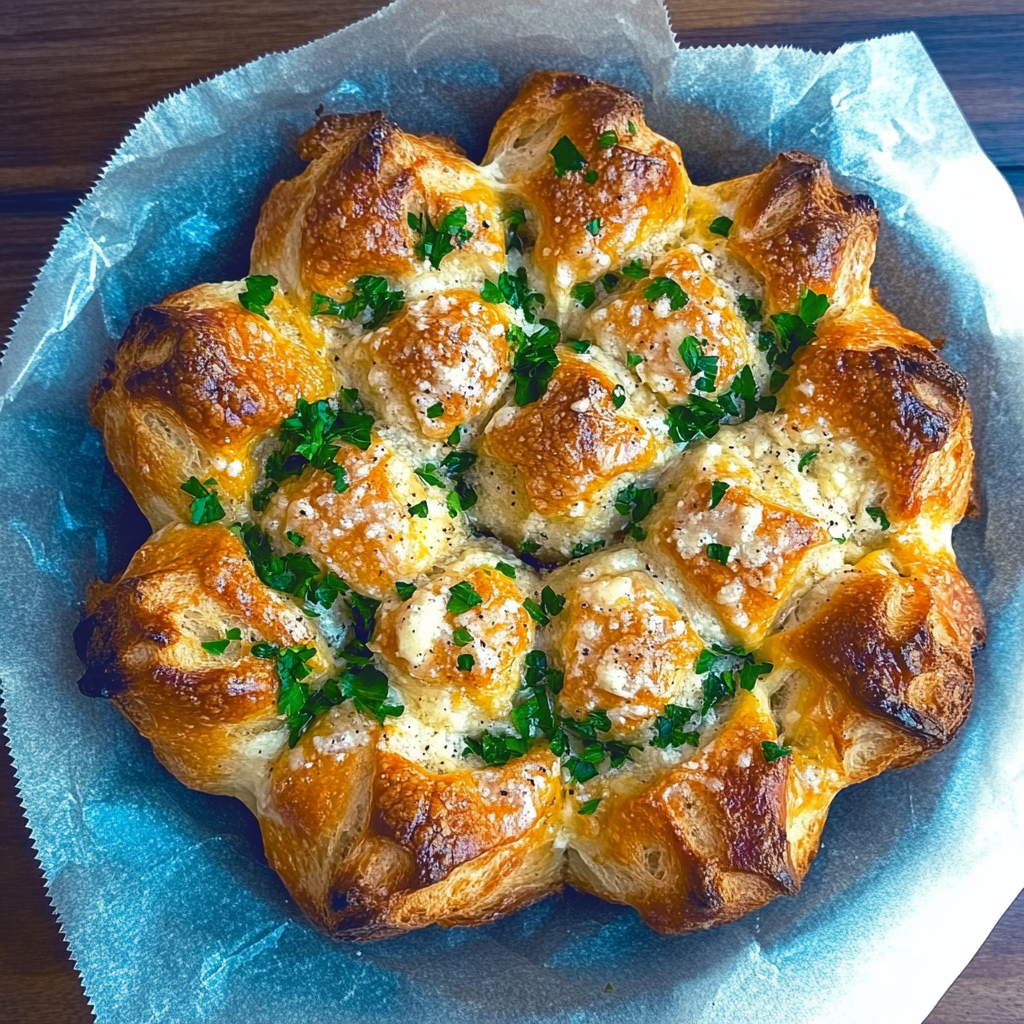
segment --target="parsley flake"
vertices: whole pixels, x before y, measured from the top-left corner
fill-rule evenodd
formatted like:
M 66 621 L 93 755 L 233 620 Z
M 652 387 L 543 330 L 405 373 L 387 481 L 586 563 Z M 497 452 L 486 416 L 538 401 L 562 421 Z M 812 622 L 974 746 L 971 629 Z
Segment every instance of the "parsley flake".
M 193 497 L 190 508 L 190 520 L 195 525 L 205 525 L 224 519 L 225 513 L 216 490 L 216 479 L 211 477 L 201 483 L 195 476 L 190 476 L 188 480 L 180 485 L 181 489 Z
M 658 748 L 677 747 L 686 744 L 698 746 L 699 738 L 698 732 L 685 729 L 691 719 L 697 715 L 696 711 L 682 706 L 669 703 L 664 706 L 663 713 L 658 715 L 655 720 L 655 732 L 650 745 Z
M 516 405 L 524 406 L 537 400 L 545 393 L 548 383 L 559 363 L 555 349 L 560 337 L 559 327 L 553 321 L 542 319 L 540 330 L 529 336 L 520 331 L 513 366 L 513 373 L 516 383 L 514 399 Z
M 649 276 L 649 272 L 639 258 L 634 258 L 627 264 L 621 268 L 620 273 L 632 279 L 641 280 Z
M 576 352 L 582 354 L 588 352 L 592 344 L 589 340 L 569 340 L 565 343 Z
M 468 581 L 460 581 L 450 588 L 447 604 L 447 612 L 453 615 L 459 615 L 482 603 L 482 598 Z
M 587 165 L 587 161 L 568 136 L 563 135 L 556 143 L 550 152 L 554 162 L 556 176 L 560 178 L 567 172 L 581 170 Z
M 627 123 L 630 134 L 635 136 L 637 133 L 637 128 L 635 124 L 631 119 Z
M 620 514 L 628 517 L 627 529 L 631 537 L 639 542 L 646 538 L 646 531 L 638 525 L 650 512 L 659 499 L 659 492 L 651 488 L 638 487 L 633 483 L 618 492 L 615 501 L 615 509 Z
M 467 737 L 462 756 L 466 757 L 473 754 L 479 757 L 489 765 L 500 766 L 505 764 L 513 757 L 518 757 L 524 755 L 528 748 L 527 740 L 516 737 L 484 732 L 479 740 Z M 468 655 L 465 655 L 461 657 L 472 658 Z
M 716 543 L 711 543 L 706 546 L 706 552 L 708 557 L 724 566 L 727 565 L 729 557 L 732 547 Z
M 463 429 L 464 429 L 462 425 L 456 425 L 446 440 L 446 444 L 453 447 L 457 446 L 460 443 Z
M 588 800 L 582 804 L 577 812 L 578 815 L 592 815 L 596 810 L 603 798 L 599 797 Z
M 881 506 L 873 506 L 865 508 L 867 513 L 872 519 L 878 523 L 880 528 L 884 531 L 888 530 L 891 525 Z
M 201 642 L 201 648 L 211 654 L 219 656 L 224 654 L 231 640 L 225 638 L 216 640 Z
M 586 224 L 586 230 L 593 236 L 597 236 L 601 229 L 601 217 L 595 217 Z
M 733 225 L 733 221 L 729 218 L 724 216 L 719 216 L 711 222 L 708 229 L 710 233 L 723 237 L 727 237 Z
M 608 149 L 618 144 L 618 139 L 617 132 L 613 129 L 604 132 L 598 137 L 597 142 L 598 147 L 602 149 Z
M 456 646 L 464 646 L 472 642 L 473 637 L 469 630 L 464 627 L 456 627 L 453 632 L 453 641 Z
M 494 304 L 504 303 L 522 311 L 527 323 L 533 323 L 537 320 L 533 306 L 543 306 L 545 302 L 545 295 L 531 290 L 525 268 L 520 266 L 514 275 L 503 270 L 499 275 L 497 283 L 486 280 L 480 294 L 483 299 Z
M 583 177 L 585 182 L 589 185 L 596 184 L 599 178 L 599 174 L 597 170 L 592 168 L 585 173 Z
M 573 559 L 587 556 L 603 548 L 606 542 L 603 538 L 598 538 L 589 542 L 578 542 L 571 547 L 570 554 L 570 558 Z
M 627 367 L 632 369 L 639 365 L 644 361 L 643 356 L 638 353 L 628 352 L 626 358 Z
M 805 471 L 810 465 L 813 460 L 817 457 L 819 453 L 818 449 L 813 449 L 804 453 L 799 460 L 798 465 L 798 471 L 801 472 Z
M 472 655 L 467 653 L 459 655 L 457 659 L 457 668 L 463 672 L 468 672 L 472 670 L 476 661 Z
M 408 506 L 408 509 L 410 516 L 421 518 L 427 518 L 428 514 L 428 504 L 426 500 L 424 500 L 412 505 Z
M 512 209 L 501 212 L 500 219 L 506 226 L 506 249 L 522 251 L 522 241 L 519 236 L 518 229 L 526 223 L 525 212 L 521 209 Z
M 724 481 L 716 480 L 711 484 L 711 493 L 709 509 L 716 508 L 730 487 L 730 484 Z
M 286 537 L 295 547 L 301 547 L 304 543 L 304 537 L 295 531 L 286 531 Z
M 441 418 L 444 414 L 444 408 L 442 403 L 438 401 L 429 406 L 426 411 L 426 415 L 430 420 Z
M 760 322 L 763 318 L 761 301 L 752 298 L 744 294 L 737 295 L 737 303 L 741 313 L 746 321 L 750 323 Z M 769 342 L 772 336 L 769 333 Z
M 375 330 L 403 306 L 404 292 L 399 290 L 391 291 L 385 278 L 373 275 L 363 275 L 352 282 L 352 298 L 340 302 L 314 291 L 311 315 L 329 315 L 352 321 L 361 321 L 364 331 Z
M 504 575 L 509 578 L 514 579 L 516 578 L 516 568 L 507 562 L 501 561 L 496 563 L 495 568 Z
M 438 474 L 438 466 L 433 463 L 427 463 L 415 470 L 416 473 L 426 484 L 442 488 L 446 487 L 445 483 Z
M 620 409 L 626 400 L 626 392 L 621 384 L 616 384 L 611 393 L 611 397 L 612 403 L 615 409 Z
M 688 295 L 676 282 L 666 277 L 657 277 L 645 289 L 642 295 L 652 303 L 663 297 L 668 297 L 671 311 L 677 310 L 685 306 L 688 301 Z
M 778 744 L 772 741 L 762 741 L 761 746 L 766 763 L 771 763 L 778 760 L 783 757 L 791 755 L 792 751 L 790 747 Z
M 279 283 L 273 275 L 253 275 L 245 278 L 246 291 L 239 293 L 238 298 L 240 305 L 247 310 L 260 316 L 269 321 L 266 312 L 266 308 L 274 299 L 273 288 Z
M 396 591 L 400 599 L 404 602 L 410 599 L 417 589 L 415 585 L 409 582 L 396 581 L 395 586 Z
M 408 226 L 422 237 L 414 245 L 414 250 L 418 259 L 427 260 L 434 269 L 438 269 L 443 258 L 457 248 L 461 249 L 474 233 L 466 227 L 467 219 L 467 209 L 463 206 L 454 209 L 445 214 L 439 225 L 435 228 L 427 212 L 417 216 L 409 212 L 407 219 Z
M 593 305 L 596 300 L 596 291 L 594 285 L 589 282 L 580 282 L 571 289 L 570 294 L 573 299 L 586 309 Z

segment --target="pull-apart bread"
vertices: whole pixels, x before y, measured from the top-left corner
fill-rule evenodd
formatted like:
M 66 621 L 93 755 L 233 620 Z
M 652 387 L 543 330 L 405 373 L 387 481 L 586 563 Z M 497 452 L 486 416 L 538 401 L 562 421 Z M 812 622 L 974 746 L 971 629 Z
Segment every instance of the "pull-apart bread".
M 91 410 L 113 464 L 155 529 L 119 579 L 94 585 L 76 638 L 86 667 L 82 692 L 111 699 L 151 743 L 157 758 L 187 786 L 244 800 L 260 820 L 268 859 L 309 918 L 336 938 L 372 939 L 431 924 L 466 925 L 491 920 L 568 885 L 632 907 L 666 934 L 726 922 L 798 888 L 818 847 L 830 801 L 844 787 L 938 751 L 962 726 L 973 698 L 972 650 L 984 640 L 982 609 L 956 564 L 950 533 L 970 504 L 973 455 L 965 379 L 924 339 L 879 305 L 869 286 L 880 216 L 871 198 L 840 189 L 819 157 L 783 152 L 758 173 L 706 187 L 690 183 L 678 145 L 650 130 L 636 96 L 577 74 L 533 73 L 498 121 L 481 167 L 448 138 L 408 135 L 380 113 L 324 115 L 297 143 L 307 169 L 273 188 L 261 211 L 248 279 L 178 292 L 136 313 L 94 393 Z

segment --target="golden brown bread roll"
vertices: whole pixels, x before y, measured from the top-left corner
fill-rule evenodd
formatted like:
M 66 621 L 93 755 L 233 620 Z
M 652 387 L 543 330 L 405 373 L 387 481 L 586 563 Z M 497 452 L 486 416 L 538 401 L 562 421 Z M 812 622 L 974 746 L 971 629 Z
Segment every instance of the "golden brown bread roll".
M 870 198 L 841 190 L 820 158 L 788 151 L 756 175 L 691 187 L 676 146 L 648 129 L 635 96 L 576 74 L 536 72 L 495 127 L 485 167 L 475 167 L 447 140 L 407 135 L 379 114 L 327 115 L 299 140 L 307 171 L 275 187 L 263 208 L 247 281 L 190 289 L 135 316 L 93 404 L 112 461 L 158 530 L 112 584 L 95 584 L 77 637 L 87 666 L 82 691 L 112 698 L 186 785 L 241 797 L 257 812 L 269 860 L 309 918 L 335 938 L 374 939 L 425 926 L 487 922 L 569 884 L 635 910 L 666 934 L 732 920 L 779 895 L 796 893 L 819 844 L 831 800 L 846 786 L 935 752 L 963 726 L 974 690 L 972 650 L 985 639 L 983 613 L 951 550 L 951 528 L 967 510 L 974 462 L 965 380 L 871 296 L 869 275 L 880 218 Z
M 241 307 L 238 295 L 248 290 L 244 281 L 202 285 L 173 295 L 135 314 L 92 398 L 92 420 L 103 433 L 109 459 L 155 528 L 185 517 L 191 500 L 179 485 L 189 477 L 215 478 L 222 500 L 239 507 L 258 477 L 252 449 L 293 411 L 298 396 L 314 402 L 335 392 L 338 382 L 327 361 L 324 339 L 311 320 L 277 294 L 262 314 Z

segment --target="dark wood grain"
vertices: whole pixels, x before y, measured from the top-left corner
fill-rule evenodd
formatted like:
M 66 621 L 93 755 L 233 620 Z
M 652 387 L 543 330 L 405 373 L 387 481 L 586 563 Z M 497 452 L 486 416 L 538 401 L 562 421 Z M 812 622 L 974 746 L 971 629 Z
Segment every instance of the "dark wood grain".
M 273 50 L 287 49 L 343 26 L 383 6 L 375 0 L 177 0 L 36 0 L 7 6 L 0 21 L 0 305 L 0 340 L 6 335 L 66 217 L 126 133 L 150 105 L 172 91 Z M 683 46 L 739 43 L 788 44 L 829 51 L 846 42 L 894 31 L 917 31 L 987 152 L 1005 174 L 1024 208 L 1024 0 L 669 0 L 672 23 Z M 13 774 L 6 750 L 0 750 L 0 900 L 5 920 L 0 932 L 0 1020 L 28 1024 L 79 1024 L 93 1019 L 51 910 L 16 797 Z M 928 1018 L 927 1024 L 1024 1024 L 1024 893 Z

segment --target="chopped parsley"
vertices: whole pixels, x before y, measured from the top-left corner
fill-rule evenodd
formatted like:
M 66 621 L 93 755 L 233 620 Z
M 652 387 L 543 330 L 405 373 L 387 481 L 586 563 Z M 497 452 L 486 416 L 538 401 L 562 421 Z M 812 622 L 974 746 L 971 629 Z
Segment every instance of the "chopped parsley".
M 512 367 L 516 385 L 514 399 L 516 405 L 524 406 L 537 400 L 545 393 L 548 383 L 559 363 L 555 349 L 560 337 L 559 327 L 552 321 L 543 319 L 539 322 L 542 328 L 529 336 L 515 328 L 516 351 Z M 513 327 L 509 327 L 509 336 L 513 335 Z
M 453 632 L 453 641 L 456 646 L 464 646 L 472 642 L 473 637 L 469 630 L 464 627 L 456 627 Z
M 585 225 L 587 232 L 593 236 L 597 236 L 601 229 L 601 217 L 595 217 Z
M 737 303 L 741 313 L 746 321 L 750 323 L 760 322 L 763 318 L 761 301 L 752 298 L 744 294 L 737 295 Z
M 577 171 L 582 169 L 587 165 L 587 161 L 568 136 L 563 135 L 556 143 L 550 152 L 554 162 L 555 175 L 560 178 L 570 171 Z
M 578 815 L 592 815 L 596 810 L 602 799 L 600 796 L 586 801 L 582 804 L 577 812 Z
M 304 537 L 300 534 L 294 531 L 286 531 L 285 535 L 288 541 L 297 547 L 301 547 L 304 543 Z
M 711 708 L 720 701 L 735 694 L 737 687 L 752 691 L 758 678 L 771 672 L 774 667 L 769 663 L 756 663 L 752 653 L 745 653 L 743 648 L 730 648 L 712 644 L 710 648 L 703 649 L 695 664 L 695 673 L 705 676 L 702 685 L 703 696 L 701 715 L 706 715 Z
M 817 457 L 819 453 L 818 449 L 813 449 L 804 453 L 799 460 L 798 465 L 798 471 L 802 472 L 808 468 L 813 460 Z
M 404 602 L 409 600 L 413 595 L 417 589 L 415 585 L 409 582 L 396 581 L 395 586 L 396 591 L 400 599 Z
M 440 469 L 453 478 L 460 476 L 469 470 L 477 461 L 477 455 L 468 451 L 452 451 L 445 456 L 440 465 Z
M 434 463 L 427 463 L 415 470 L 416 474 L 427 484 L 441 488 L 446 487 L 445 483 L 438 474 L 438 466 Z
M 500 561 L 496 563 L 495 568 L 505 576 L 511 579 L 516 579 L 516 568 L 507 562 Z
M 774 396 L 757 397 L 755 381 L 750 366 L 743 366 L 734 378 L 728 391 L 712 399 L 696 394 L 691 395 L 688 404 L 674 406 L 669 409 L 666 417 L 670 439 L 677 443 L 688 443 L 698 437 L 711 438 L 717 433 L 723 419 L 732 416 L 740 416 L 744 422 L 754 417 L 757 411 L 768 411 L 775 408 Z
M 880 528 L 884 531 L 888 530 L 891 524 L 881 506 L 872 506 L 866 508 L 866 512 L 873 520 L 877 522 Z
M 729 483 L 717 480 L 711 484 L 711 493 L 709 509 L 713 509 L 717 507 L 727 491 L 730 487 Z
M 427 418 L 431 420 L 441 418 L 444 414 L 444 408 L 442 403 L 439 400 L 427 408 L 426 413 Z
M 633 483 L 618 492 L 615 501 L 615 509 L 620 514 L 628 517 L 628 531 L 630 536 L 637 541 L 642 541 L 646 536 L 646 531 L 638 525 L 650 512 L 659 499 L 659 494 L 655 489 L 638 487 Z
M 720 563 L 723 566 L 727 565 L 729 557 L 731 551 L 731 547 L 717 543 L 711 543 L 706 546 L 706 553 L 709 558 Z
M 618 139 L 617 132 L 613 129 L 604 132 L 598 137 L 597 142 L 598 147 L 602 149 L 608 149 L 618 144 Z
M 240 641 L 242 638 L 241 630 L 236 627 L 227 630 L 223 639 L 201 642 L 201 647 L 209 653 L 218 656 L 223 655 L 229 645 L 233 641 Z
M 663 714 L 659 714 L 655 720 L 655 732 L 650 745 L 661 749 L 689 744 L 695 746 L 699 745 L 699 734 L 695 731 L 685 729 L 691 720 L 698 715 L 698 711 L 670 703 L 665 705 Z
M 483 299 L 494 304 L 504 303 L 522 311 L 527 323 L 533 323 L 537 320 L 533 306 L 543 306 L 545 302 L 545 295 L 531 290 L 525 268 L 520 266 L 514 275 L 504 270 L 499 275 L 497 283 L 486 280 L 480 294 Z
M 415 504 L 408 506 L 408 509 L 410 516 L 420 518 L 427 518 L 428 514 L 428 504 L 426 500 L 423 500 Z
M 760 332 L 758 345 L 766 354 L 766 360 L 773 370 L 769 387 L 772 394 L 781 389 L 788 379 L 788 371 L 792 368 L 796 351 L 816 338 L 816 323 L 829 307 L 828 297 L 805 288 L 800 299 L 798 314 L 782 312 L 770 316 L 771 331 Z
M 564 343 L 566 344 L 577 353 L 582 354 L 588 352 L 592 344 L 589 340 L 569 340 Z
M 352 321 L 360 321 L 365 331 L 375 330 L 403 306 L 405 292 L 390 290 L 385 278 L 373 275 L 363 275 L 352 283 L 352 297 L 346 301 L 340 302 L 314 291 L 311 315 L 329 315 Z
M 513 757 L 523 756 L 528 748 L 528 742 L 518 737 L 492 733 L 484 731 L 479 740 L 467 737 L 465 741 L 464 757 L 473 754 L 483 759 L 488 765 L 501 766 L 507 763 Z
M 190 476 L 188 480 L 180 485 L 180 489 L 193 497 L 190 507 L 190 520 L 195 525 L 205 525 L 224 519 L 225 513 L 216 490 L 216 479 L 211 477 L 201 482 L 194 476 Z
M 626 358 L 627 367 L 633 369 L 644 361 L 643 356 L 638 353 L 628 352 Z
M 693 387 L 702 392 L 709 393 L 715 390 L 718 368 L 718 357 L 705 355 L 704 351 L 707 344 L 706 340 L 698 340 L 694 335 L 687 335 L 679 345 L 679 353 L 693 380 Z
M 580 282 L 571 289 L 570 294 L 573 299 L 585 308 L 589 308 L 596 300 L 596 291 L 594 285 L 589 282 Z
M 319 568 L 308 554 L 292 552 L 282 556 L 275 554 L 267 537 L 256 525 L 251 523 L 235 524 L 232 529 L 242 542 L 256 574 L 261 581 L 272 589 L 292 595 L 310 604 L 330 608 L 339 595 L 355 595 L 344 581 L 333 572 L 327 571 L 321 574 Z
M 450 589 L 447 604 L 447 612 L 453 615 L 459 615 L 482 603 L 482 598 L 468 581 L 462 581 L 453 585 Z
M 621 384 L 616 384 L 612 390 L 611 395 L 612 404 L 616 410 L 620 409 L 626 401 L 626 394 L 625 390 Z
M 649 276 L 649 271 L 643 264 L 639 258 L 634 258 L 627 264 L 621 268 L 620 273 L 632 279 L 641 280 Z
M 478 499 L 477 493 L 466 481 L 459 479 L 452 490 L 448 492 L 446 503 L 449 516 L 454 519 L 461 512 L 467 510 L 475 505 Z
M 637 133 L 637 128 L 635 124 L 631 119 L 627 123 L 630 134 L 635 136 Z
M 468 672 L 472 670 L 476 661 L 472 655 L 467 653 L 459 655 L 456 662 L 458 670 L 464 672 Z
M 711 222 L 708 229 L 710 233 L 724 237 L 727 237 L 733 225 L 733 221 L 729 218 L 724 216 L 719 216 Z
M 598 181 L 599 175 L 598 171 L 592 168 L 585 173 L 583 177 L 585 182 L 589 185 L 593 185 Z
M 783 757 L 791 755 L 792 751 L 790 747 L 778 744 L 772 741 L 762 741 L 761 746 L 766 763 L 771 763 Z
M 653 279 L 643 292 L 644 297 L 652 302 L 664 297 L 668 298 L 671 311 L 677 310 L 685 306 L 688 301 L 688 296 L 678 283 L 666 277 L 660 277 Z
M 443 258 L 457 248 L 461 249 L 474 233 L 466 227 L 467 213 L 465 206 L 454 209 L 445 214 L 439 225 L 434 227 L 427 212 L 417 216 L 411 212 L 407 214 L 407 222 L 410 228 L 421 236 L 415 244 L 414 251 L 418 259 L 427 260 L 434 269 L 438 269 Z
M 550 618 L 546 615 L 538 602 L 530 597 L 523 600 L 523 607 L 534 621 L 542 626 L 549 624 Z
M 273 300 L 274 296 L 273 289 L 278 283 L 276 278 L 271 275 L 253 275 L 245 278 L 246 291 L 239 293 L 238 298 L 240 305 L 250 312 L 254 313 L 267 320 L 266 308 Z
M 456 425 L 451 432 L 446 440 L 446 444 L 453 447 L 457 446 L 461 441 L 463 426 L 461 425 Z
M 516 250 L 522 252 L 522 241 L 518 234 L 518 229 L 526 223 L 525 212 L 521 209 L 512 209 L 501 212 L 500 219 L 506 226 L 506 250 Z
M 355 389 L 344 389 L 337 401 L 324 399 L 311 404 L 300 396 L 297 400 L 295 413 L 283 421 L 279 434 L 280 448 L 270 454 L 264 468 L 265 476 L 275 484 L 288 477 L 301 474 L 308 464 L 325 471 L 334 476 L 334 490 L 342 494 L 349 486 L 345 467 L 336 463 L 335 458 L 340 450 L 339 442 L 351 444 L 364 451 L 370 447 L 373 417 L 363 411 Z
M 578 542 L 572 546 L 570 553 L 570 558 L 573 559 L 587 556 L 603 548 L 606 542 L 604 538 L 598 538 L 588 542 Z
M 534 555 L 540 549 L 541 544 L 527 537 L 520 544 L 518 549 L 521 554 Z

